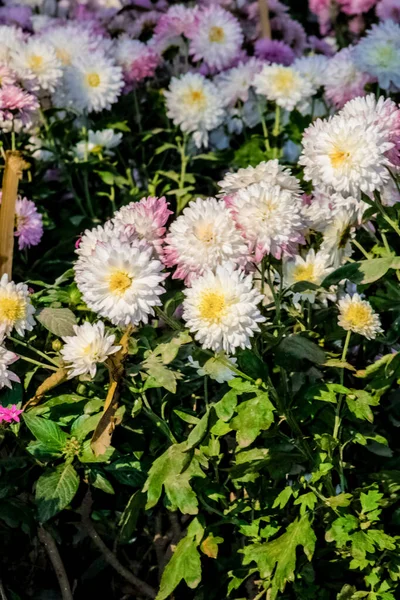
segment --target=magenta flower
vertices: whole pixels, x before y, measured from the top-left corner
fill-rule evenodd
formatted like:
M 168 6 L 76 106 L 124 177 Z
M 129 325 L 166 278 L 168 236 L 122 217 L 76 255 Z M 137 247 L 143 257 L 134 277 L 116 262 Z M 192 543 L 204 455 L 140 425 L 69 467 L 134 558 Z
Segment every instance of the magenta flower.
M 27 125 L 31 123 L 33 115 L 39 108 L 39 103 L 36 97 L 32 94 L 13 84 L 9 85 L 6 85 L 0 88 L 0 121 L 11 121 L 15 118 L 20 119 L 23 125 Z
M 295 59 L 295 55 L 292 49 L 288 45 L 281 41 L 277 40 L 273 40 L 266 38 L 261 38 L 255 44 L 255 54 L 257 58 L 266 60 L 272 63 L 276 63 L 288 66 L 292 64 Z
M 344 13 L 350 15 L 359 15 L 363 13 L 367 12 L 376 4 L 376 0 L 338 0 L 339 6 Z
M 20 422 L 20 420 L 19 416 L 23 411 L 20 409 L 14 404 L 13 406 L 7 407 L 0 406 L 0 423 L 3 422 L 11 423 L 14 422 Z

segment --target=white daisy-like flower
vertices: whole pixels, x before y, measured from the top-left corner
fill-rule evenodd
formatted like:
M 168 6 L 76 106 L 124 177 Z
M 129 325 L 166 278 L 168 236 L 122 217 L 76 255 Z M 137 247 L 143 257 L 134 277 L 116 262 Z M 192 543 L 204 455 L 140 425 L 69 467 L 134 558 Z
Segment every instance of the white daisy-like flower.
M 242 102 L 247 102 L 249 98 L 250 89 L 253 84 L 255 75 L 260 71 L 263 63 L 252 56 L 246 63 L 241 63 L 237 66 L 221 73 L 216 77 L 215 82 L 222 95 L 224 105 L 229 106 L 234 106 L 239 99 Z
M 304 166 L 304 180 L 313 182 L 314 186 L 332 191 L 358 196 L 361 190 L 365 193 L 370 193 L 383 187 L 390 177 L 388 170 L 392 165 L 386 154 L 395 146 L 389 141 L 388 132 L 380 127 L 366 123 L 363 118 L 350 118 L 341 115 L 337 115 L 325 121 L 319 119 L 306 129 L 302 140 L 303 150 L 299 160 L 300 164 Z
M 234 194 L 239 190 L 247 187 L 252 184 L 259 183 L 265 183 L 270 185 L 277 186 L 298 195 L 301 194 L 301 190 L 298 179 L 292 175 L 290 169 L 286 168 L 279 164 L 278 159 L 268 161 L 264 161 L 260 163 L 255 167 L 250 166 L 246 168 L 241 168 L 235 173 L 229 172 L 225 175 L 223 180 L 218 183 L 222 191 L 220 195 L 224 196 Z
M 333 269 L 330 265 L 330 257 L 326 254 L 322 252 L 317 252 L 313 249 L 310 249 L 304 258 L 300 255 L 296 255 L 294 259 L 290 259 L 284 262 L 284 283 L 287 288 L 299 282 L 305 282 L 319 285 L 323 280 Z M 294 302 L 298 302 L 299 299 L 306 299 L 313 303 L 317 294 L 315 290 L 307 290 L 295 294 Z
M 103 321 L 99 321 L 93 324 L 86 322 L 79 326 L 77 324 L 73 328 L 76 335 L 70 336 L 66 336 L 62 338 L 65 344 L 60 353 L 62 356 L 68 372 L 68 378 L 71 378 L 82 375 L 90 375 L 93 379 L 96 374 L 97 364 L 105 362 L 109 356 L 119 350 L 122 346 L 114 346 L 115 339 L 115 335 L 107 334 Z
M 320 249 L 321 253 L 328 255 L 330 263 L 336 268 L 342 265 L 346 258 L 351 256 L 353 252 L 351 241 L 355 236 L 355 226 L 354 228 L 355 219 L 354 214 L 347 211 L 343 211 L 338 213 L 325 229 L 322 243 Z
M 11 55 L 21 47 L 24 43 L 24 35 L 23 30 L 14 26 L 4 25 L 0 25 L 0 38 L 1 42 L 0 47 L 0 64 L 4 65 L 11 66 Z
M 75 58 L 89 53 L 92 48 L 93 42 L 93 38 L 88 29 L 78 26 L 76 22 L 48 27 L 41 35 L 41 39 L 47 42 L 54 48 L 56 55 L 63 67 L 70 66 Z
M 388 90 L 393 86 L 400 88 L 400 73 L 399 69 L 400 57 L 400 25 L 390 20 L 385 20 L 378 24 L 373 26 L 366 36 L 360 40 L 355 49 L 354 54 L 354 59 L 358 67 L 372 76 L 377 79 L 381 88 Z
M 226 356 L 222 351 L 205 362 L 203 366 L 201 367 L 198 361 L 194 361 L 190 355 L 188 358 L 190 366 L 196 369 L 199 376 L 207 376 L 221 384 L 232 380 L 236 375 L 230 366 L 231 364 L 234 368 L 238 360 L 235 358 Z
M 22 79 L 28 80 L 36 86 L 44 90 L 54 91 L 60 80 L 62 75 L 62 71 L 61 64 L 52 45 L 38 37 L 31 37 L 24 43 L 19 45 L 18 49 L 12 52 L 12 67 Z
M 53 152 L 46 147 L 46 142 L 41 138 L 37 135 L 31 135 L 28 140 L 28 144 L 26 145 L 26 149 L 30 154 L 34 158 L 37 160 L 48 161 L 54 158 Z
M 0 390 L 4 387 L 12 388 L 12 382 L 20 382 L 20 378 L 14 373 L 6 368 L 15 362 L 19 358 L 16 354 L 12 352 L 7 350 L 3 345 L 0 345 Z
M 371 79 L 369 75 L 361 71 L 354 62 L 354 47 L 347 47 L 336 53 L 329 61 L 324 74 L 324 82 L 326 98 L 337 107 L 340 108 L 344 106 L 346 102 L 358 96 L 363 95 L 365 86 Z
M 31 331 L 35 323 L 33 316 L 35 310 L 30 301 L 28 286 L 22 283 L 16 283 L 8 280 L 7 273 L 0 278 L 0 337 L 10 334 L 14 328 L 19 335 L 23 336 L 25 331 Z
M 123 85 L 122 71 L 120 67 L 114 64 L 113 60 L 98 50 L 97 51 L 73 58 L 71 65 L 64 70 L 63 84 L 54 96 L 54 102 L 58 107 L 69 106 L 80 112 L 97 112 L 110 108 L 117 100 L 121 92 Z
M 328 225 L 332 222 L 334 215 L 334 208 L 331 202 L 331 195 L 322 190 L 315 188 L 311 195 L 303 195 L 302 200 L 302 215 L 305 223 L 308 228 L 315 231 L 324 231 Z
M 141 322 L 147 323 L 149 315 L 154 315 L 153 307 L 162 305 L 159 297 L 165 291 L 161 284 L 165 278 L 161 262 L 152 258 L 152 248 L 141 250 L 114 238 L 108 242 L 97 244 L 91 256 L 79 258 L 75 266 L 75 279 L 84 301 L 90 309 L 118 326 L 136 325 Z
M 172 119 L 175 125 L 179 126 L 184 133 L 192 133 L 195 144 L 199 147 L 208 145 L 208 132 L 218 127 L 223 121 L 225 114 L 220 92 L 214 84 L 198 73 L 188 73 L 178 78 L 172 77 L 168 91 L 163 92 L 166 98 L 167 112 L 168 117 Z
M 112 156 L 113 154 L 112 149 L 118 146 L 121 142 L 123 136 L 121 132 L 116 133 L 111 129 L 106 129 L 98 131 L 88 130 L 88 140 L 83 140 L 77 143 L 73 151 L 75 156 L 79 159 L 84 159 L 90 154 L 102 154 Z
M 241 234 L 236 227 L 229 210 L 223 201 L 219 201 L 214 198 L 193 200 L 179 217 L 171 224 L 164 249 L 165 263 L 168 267 L 178 266 L 172 278 L 186 279 L 186 283 L 190 283 L 191 279 L 207 270 L 213 270 L 219 265 L 227 261 L 242 264 L 246 262 L 248 254 L 248 247 Z
M 231 13 L 223 9 L 219 6 L 211 6 L 204 9 L 198 13 L 193 27 L 189 30 L 188 35 L 190 39 L 189 51 L 195 61 L 203 60 L 211 68 L 219 71 L 231 65 L 235 58 L 239 55 L 243 40 L 243 36 L 239 22 Z
M 259 324 L 265 321 L 257 306 L 263 297 L 253 286 L 252 276 L 244 274 L 234 269 L 231 264 L 217 266 L 215 273 L 210 271 L 195 280 L 192 287 L 185 290 L 185 299 L 183 303 L 183 317 L 190 331 L 194 333 L 197 341 L 206 349 L 210 349 L 216 352 L 224 351 L 228 354 L 234 354 L 238 347 L 245 348 L 250 347 L 252 338 L 255 332 L 259 331 Z
M 265 64 L 262 69 L 261 72 L 254 77 L 254 85 L 257 93 L 271 101 L 275 101 L 277 105 L 291 112 L 295 107 L 300 107 L 314 95 L 316 91 L 310 80 L 305 77 L 293 67 L 288 67 L 276 64 Z
M 381 192 L 381 201 L 384 206 L 392 206 L 400 202 L 400 191 L 393 179 L 390 179 L 388 183 L 384 187 Z
M 87 229 L 76 243 L 76 248 L 75 250 L 78 255 L 82 257 L 90 257 L 94 252 L 97 245 L 103 243 L 110 241 L 114 236 L 115 238 L 113 224 L 108 220 L 103 226 L 101 225 L 97 226 L 91 230 Z M 78 264 L 84 264 L 83 262 Z
M 378 334 L 383 332 L 379 316 L 374 311 L 372 307 L 368 301 L 362 300 L 358 294 L 351 296 L 347 294 L 344 298 L 338 302 L 339 314 L 338 324 L 344 329 L 361 335 L 369 339 L 375 339 Z
M 296 59 L 292 67 L 301 75 L 310 82 L 313 88 L 317 89 L 325 84 L 325 74 L 329 61 L 327 57 L 321 54 L 313 54 L 315 55 L 304 56 Z
M 255 253 L 255 261 L 259 263 L 266 254 L 270 254 L 279 259 L 284 255 L 292 254 L 296 245 L 304 242 L 302 233 L 304 228 L 301 212 L 302 206 L 300 197 L 296 194 L 277 185 L 271 185 L 263 182 L 258 184 L 253 184 L 244 189 L 240 189 L 228 202 L 234 219 L 237 225 Z

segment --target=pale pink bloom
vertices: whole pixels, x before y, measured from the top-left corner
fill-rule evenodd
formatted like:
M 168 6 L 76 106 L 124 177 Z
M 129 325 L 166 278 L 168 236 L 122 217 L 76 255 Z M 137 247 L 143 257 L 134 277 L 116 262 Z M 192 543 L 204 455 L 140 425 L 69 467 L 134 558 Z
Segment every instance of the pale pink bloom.
M 16 405 L 9 406 L 11 407 L 6 407 L 0 406 L 0 423 L 3 422 L 11 423 L 14 422 L 19 422 L 20 420 L 19 416 L 23 411 L 19 409 Z M 19 377 L 15 376 L 16 377 L 15 381 L 19 381 Z
M 154 30 L 154 35 L 150 42 L 150 44 L 156 47 L 159 51 L 164 52 L 172 43 L 179 43 L 179 39 L 182 35 L 188 37 L 190 32 L 196 21 L 196 17 L 198 13 L 198 7 L 187 7 L 182 4 L 178 4 L 170 7 L 165 14 L 161 15 Z
M 378 17 L 382 20 L 386 20 L 390 19 L 396 22 L 400 22 L 400 5 L 399 0 L 380 0 L 376 6 L 376 13 Z
M 357 36 L 360 36 L 363 31 L 364 31 L 365 27 L 365 21 L 362 15 L 360 14 L 361 15 L 356 15 L 352 18 L 350 19 L 348 24 L 349 30 L 352 33 Z
M 324 35 L 328 32 L 331 26 L 333 10 L 333 4 L 332 0 L 309 0 L 309 8 L 311 12 L 317 15 L 321 34 Z
M 152 77 L 160 61 L 160 57 L 153 48 L 138 40 L 133 40 L 123 35 L 116 43 L 114 53 L 117 64 L 121 66 L 123 71 L 123 75 L 126 83 L 131 84 L 137 83 L 148 77 Z
M 346 103 L 356 97 L 365 95 L 365 85 L 371 81 L 371 77 L 357 68 L 353 59 L 353 48 L 344 48 L 335 55 L 329 62 L 325 75 L 325 95 L 330 102 L 338 108 L 342 108 Z
M 14 73 L 6 66 L 2 64 L 0 66 L 0 86 L 8 86 L 13 84 L 17 81 L 16 80 Z
M 129 243 L 135 239 L 144 240 L 153 247 L 159 255 L 162 253 L 162 247 L 166 230 L 165 226 L 170 214 L 174 214 L 168 208 L 169 204 L 164 197 L 159 198 L 155 197 L 147 197 L 138 202 L 132 202 L 115 213 L 114 217 L 112 221 L 117 232 L 121 239 L 128 241 Z
M 376 3 L 376 0 L 337 0 L 340 8 L 343 13 L 350 15 L 357 15 L 368 12 Z
M 37 98 L 16 85 L 7 85 L 0 88 L 0 123 L 3 121 L 10 121 L 14 118 L 20 119 L 24 126 L 30 123 L 34 114 L 39 109 L 39 104 Z

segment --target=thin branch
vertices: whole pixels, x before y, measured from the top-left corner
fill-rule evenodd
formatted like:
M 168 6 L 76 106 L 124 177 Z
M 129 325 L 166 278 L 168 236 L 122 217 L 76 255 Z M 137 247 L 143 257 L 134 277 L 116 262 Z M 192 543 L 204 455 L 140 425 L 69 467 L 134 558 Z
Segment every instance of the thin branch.
M 103 556 L 106 561 L 116 570 L 119 575 L 134 586 L 137 590 L 148 598 L 155 599 L 157 594 L 155 590 L 149 585 L 134 575 L 120 563 L 118 559 L 115 555 L 105 544 L 98 534 L 91 520 L 90 515 L 92 504 L 92 499 L 90 490 L 88 490 L 81 507 L 81 517 L 83 526 L 86 532 Z
M 50 533 L 41 525 L 38 529 L 38 536 L 45 548 L 54 570 L 58 581 L 62 597 L 63 600 L 73 600 L 73 597 L 66 572 L 62 561 L 55 542 Z
M 259 5 L 259 9 L 260 19 L 261 25 L 262 37 L 265 38 L 271 39 L 271 28 L 269 15 L 269 11 L 268 0 L 258 0 Z

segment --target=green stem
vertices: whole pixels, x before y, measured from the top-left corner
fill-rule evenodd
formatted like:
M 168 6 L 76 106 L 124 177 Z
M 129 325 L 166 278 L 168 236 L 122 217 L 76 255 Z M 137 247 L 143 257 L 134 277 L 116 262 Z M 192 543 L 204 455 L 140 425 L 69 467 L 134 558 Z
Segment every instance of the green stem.
M 133 95 L 135 114 L 135 119 L 140 133 L 142 133 L 143 129 L 142 128 L 142 123 L 140 109 L 137 94 L 136 88 L 134 88 L 133 91 Z
M 57 367 L 60 367 L 59 363 L 41 351 L 32 346 L 27 343 L 10 336 L 7 337 L 16 344 L 23 346 L 50 362 Z
M 165 421 L 162 420 L 153 410 L 146 396 L 145 392 L 142 392 L 142 399 L 145 406 L 145 410 L 144 411 L 148 418 L 154 422 L 161 432 L 163 432 L 172 444 L 178 443 Z
M 368 261 L 371 257 L 369 254 L 363 247 L 356 239 L 353 239 L 352 242 L 360 251 L 366 258 Z
M 334 425 L 333 438 L 338 441 L 338 437 L 342 419 L 340 415 L 343 401 L 343 394 L 341 394 L 338 399 L 338 402 L 336 407 Z M 343 465 L 342 454 L 340 454 L 339 459 L 339 473 L 341 489 L 342 493 L 345 489 L 345 482 Z M 351 336 L 351 331 L 348 331 L 346 336 L 341 359 L 342 362 L 345 362 L 350 342 Z M 344 368 L 342 368 L 340 375 L 340 383 L 343 387 L 344 379 Z
M 381 203 L 380 198 L 380 196 L 378 192 L 374 192 L 375 204 L 380 212 L 385 221 L 389 224 L 396 233 L 400 236 L 400 229 L 396 222 L 391 219 L 387 214 Z
M 264 115 L 259 104 L 258 103 L 258 107 L 262 128 L 264 137 L 264 141 L 267 153 L 268 152 L 270 152 L 270 147 L 268 131 Z
M 389 255 L 391 252 L 391 250 L 389 245 L 388 242 L 386 235 L 382 232 L 381 231 L 381 235 L 383 242 L 385 248 Z
M 52 366 L 53 365 L 47 365 L 45 364 L 25 356 L 18 353 L 18 357 L 23 360 L 27 362 L 43 368 L 55 371 L 59 370 L 57 368 Z
M 183 190 L 185 186 L 186 171 L 188 162 L 188 158 L 186 154 L 186 138 L 185 135 L 181 144 L 179 144 L 179 150 L 181 161 L 181 168 L 179 182 L 179 190 Z M 179 214 L 187 203 L 182 201 L 181 196 L 177 196 L 177 213 Z
M 86 201 L 89 211 L 89 213 L 93 220 L 96 220 L 96 215 L 93 206 L 90 193 L 88 179 L 88 175 L 86 169 L 84 169 L 83 172 L 83 178 L 84 190 Z
M 280 107 L 277 103 L 276 105 L 275 114 L 275 121 L 273 130 L 273 134 L 276 138 L 280 133 Z
M 11 132 L 11 147 L 12 151 L 15 151 L 16 149 L 16 143 L 15 132 L 13 129 Z
M 208 379 L 207 375 L 205 376 L 204 377 L 204 398 L 205 404 L 207 408 L 207 410 L 209 405 L 208 398 Z

